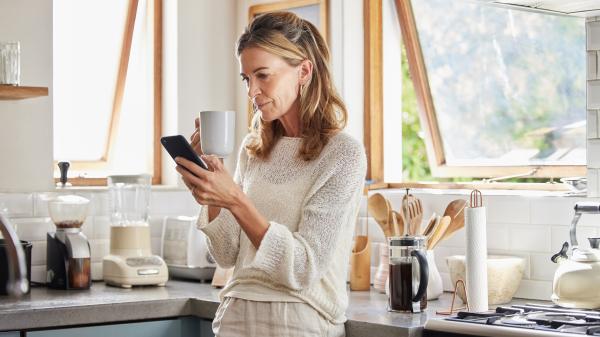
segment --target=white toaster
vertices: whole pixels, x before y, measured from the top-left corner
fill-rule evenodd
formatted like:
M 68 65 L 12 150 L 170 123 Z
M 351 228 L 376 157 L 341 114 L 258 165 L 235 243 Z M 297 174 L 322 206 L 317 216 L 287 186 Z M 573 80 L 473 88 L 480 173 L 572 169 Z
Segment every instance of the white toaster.
M 170 275 L 174 277 L 207 281 L 212 279 L 216 266 L 216 264 L 209 252 L 206 242 L 206 235 L 196 228 L 196 223 L 197 217 L 178 216 L 176 217 L 166 216 L 163 221 L 161 241 L 161 255 L 167 265 Z

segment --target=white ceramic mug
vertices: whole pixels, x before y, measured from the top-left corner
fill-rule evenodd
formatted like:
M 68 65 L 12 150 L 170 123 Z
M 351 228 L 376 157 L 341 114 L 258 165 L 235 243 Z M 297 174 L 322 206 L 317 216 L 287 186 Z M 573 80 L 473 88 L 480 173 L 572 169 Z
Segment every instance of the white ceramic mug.
M 205 154 L 215 155 L 218 157 L 223 158 L 231 154 L 234 148 L 235 134 L 235 111 L 200 111 L 200 123 L 201 145 L 202 149 Z

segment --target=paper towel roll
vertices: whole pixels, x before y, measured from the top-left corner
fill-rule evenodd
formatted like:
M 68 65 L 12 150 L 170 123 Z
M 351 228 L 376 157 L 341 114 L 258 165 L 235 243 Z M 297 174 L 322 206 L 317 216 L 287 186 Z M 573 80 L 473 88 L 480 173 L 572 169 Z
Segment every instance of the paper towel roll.
M 473 208 L 467 207 L 465 210 L 466 249 L 466 284 L 467 296 L 470 312 L 479 312 L 488 310 L 487 263 L 486 221 L 486 211 L 485 207 L 477 207 Z

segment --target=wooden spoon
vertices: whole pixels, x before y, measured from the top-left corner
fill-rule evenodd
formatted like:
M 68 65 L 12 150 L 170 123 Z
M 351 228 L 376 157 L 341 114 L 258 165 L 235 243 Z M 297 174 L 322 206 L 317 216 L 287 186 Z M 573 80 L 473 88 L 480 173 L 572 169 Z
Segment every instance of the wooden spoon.
M 384 233 L 385 237 L 389 237 L 393 235 L 392 223 L 390 221 L 390 213 L 389 204 L 385 197 L 379 193 L 375 193 L 368 198 L 368 202 L 367 204 L 369 212 L 372 214 L 375 220 L 379 225 Z
M 466 200 L 461 199 L 457 199 L 449 203 L 444 213 L 445 216 L 451 216 L 451 223 L 448 228 L 444 236 L 444 239 L 449 237 L 455 232 L 464 227 L 464 213 L 463 211 L 466 206 Z
M 443 216 L 440 221 L 428 242 L 427 249 L 431 250 L 432 249 L 441 241 L 447 231 L 449 224 L 450 226 L 451 218 L 448 216 Z

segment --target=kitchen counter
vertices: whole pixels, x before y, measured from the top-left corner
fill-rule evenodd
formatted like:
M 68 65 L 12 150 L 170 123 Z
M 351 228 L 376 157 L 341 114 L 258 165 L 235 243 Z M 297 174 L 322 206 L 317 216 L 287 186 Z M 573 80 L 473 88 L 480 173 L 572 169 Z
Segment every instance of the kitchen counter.
M 76 291 L 53 290 L 43 287 L 33 288 L 30 294 L 16 300 L 0 297 L 0 331 L 37 329 L 51 327 L 99 324 L 192 316 L 212 320 L 218 306 L 218 290 L 207 284 L 192 282 L 170 280 L 165 287 L 136 287 L 129 289 L 110 287 L 101 282 L 94 282 L 90 290 Z M 372 290 L 368 292 L 349 292 L 350 302 L 347 312 L 348 321 L 346 325 L 347 336 L 419 336 L 426 321 L 433 317 L 442 317 L 435 314 L 436 310 L 447 310 L 450 306 L 451 294 L 445 292 L 439 300 L 429 301 L 428 308 L 425 313 L 415 314 L 389 313 L 386 309 L 386 296 Z

